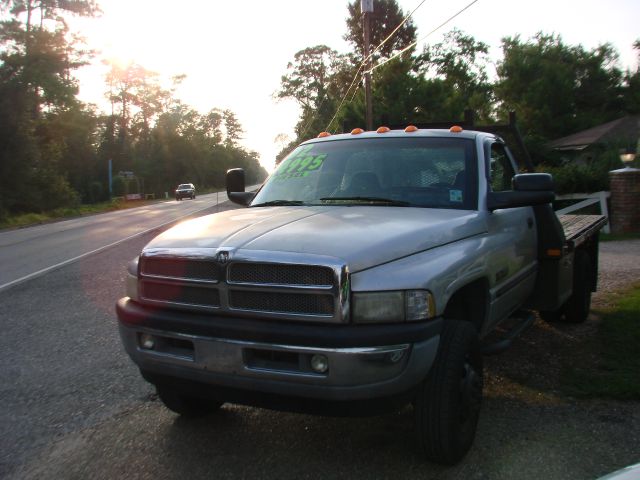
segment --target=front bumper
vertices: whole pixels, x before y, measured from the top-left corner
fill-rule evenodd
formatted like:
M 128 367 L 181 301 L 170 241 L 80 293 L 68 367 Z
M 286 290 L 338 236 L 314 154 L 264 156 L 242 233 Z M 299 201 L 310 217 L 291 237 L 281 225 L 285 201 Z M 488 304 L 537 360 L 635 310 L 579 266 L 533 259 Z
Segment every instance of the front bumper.
M 238 389 L 259 394 L 264 393 L 324 400 L 346 401 L 389 397 L 409 391 L 423 380 L 431 367 L 437 352 L 442 321 L 438 319 L 420 324 L 372 325 L 314 325 L 200 315 L 181 312 L 150 310 L 126 298 L 117 303 L 120 333 L 126 351 L 147 377 L 159 376 L 175 378 L 216 387 Z M 310 363 L 314 355 L 325 356 L 329 369 L 321 374 L 313 370 Z M 153 348 L 143 348 L 143 338 L 153 339 Z

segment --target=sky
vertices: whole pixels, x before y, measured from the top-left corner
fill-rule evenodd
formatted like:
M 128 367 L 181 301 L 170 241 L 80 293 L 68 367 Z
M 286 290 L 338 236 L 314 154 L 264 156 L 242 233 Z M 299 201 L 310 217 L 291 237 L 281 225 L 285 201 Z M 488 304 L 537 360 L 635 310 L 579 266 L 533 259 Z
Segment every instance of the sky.
M 296 52 L 310 46 L 324 44 L 344 54 L 351 48 L 342 38 L 346 30 L 347 0 L 326 0 L 319 2 L 308 0 L 248 0 L 240 1 L 218 0 L 99 0 L 103 14 L 97 18 L 76 20 L 71 25 L 86 38 L 89 47 L 99 51 L 92 64 L 77 71 L 81 100 L 97 104 L 106 111 L 103 59 L 115 59 L 122 62 L 133 61 L 167 79 L 174 75 L 185 74 L 186 79 L 176 93 L 182 101 L 203 113 L 215 108 L 233 110 L 244 129 L 243 146 L 259 153 L 261 163 L 270 171 L 282 144 L 276 143 L 276 136 L 283 134 L 293 139 L 299 111 L 294 101 L 274 100 L 274 95 Z M 526 2 L 519 0 L 480 0 L 439 30 L 427 36 L 433 30 L 467 5 L 471 0 L 426 1 L 418 0 L 397 0 L 406 15 L 418 8 L 411 16 L 418 30 L 419 46 L 438 43 L 444 34 L 455 27 L 490 45 L 492 60 L 500 59 L 500 41 L 502 37 L 520 35 L 524 41 L 539 32 L 560 34 L 565 43 L 592 49 L 606 42 L 612 43 L 619 53 L 621 69 L 637 68 L 637 56 L 632 47 L 633 42 L 640 37 L 640 0 L 539 0 Z

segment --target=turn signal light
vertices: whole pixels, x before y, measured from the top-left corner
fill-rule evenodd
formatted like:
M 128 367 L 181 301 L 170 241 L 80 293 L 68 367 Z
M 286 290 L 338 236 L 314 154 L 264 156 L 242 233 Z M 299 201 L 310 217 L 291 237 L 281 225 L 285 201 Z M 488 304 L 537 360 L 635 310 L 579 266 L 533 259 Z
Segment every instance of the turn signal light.
M 365 131 L 361 128 L 356 128 L 351 131 L 352 136 L 353 135 L 355 135 L 363 133 Z
M 459 126 L 455 125 L 450 128 L 450 132 L 453 133 L 459 133 L 463 131 L 463 128 Z
M 375 131 L 378 133 L 386 133 L 390 131 L 390 128 L 385 126 L 381 126 Z
M 322 138 L 327 137 L 331 135 L 331 133 L 324 131 L 318 134 L 317 138 Z
M 405 128 L 405 132 L 408 133 L 419 131 L 417 127 L 413 125 L 410 125 Z

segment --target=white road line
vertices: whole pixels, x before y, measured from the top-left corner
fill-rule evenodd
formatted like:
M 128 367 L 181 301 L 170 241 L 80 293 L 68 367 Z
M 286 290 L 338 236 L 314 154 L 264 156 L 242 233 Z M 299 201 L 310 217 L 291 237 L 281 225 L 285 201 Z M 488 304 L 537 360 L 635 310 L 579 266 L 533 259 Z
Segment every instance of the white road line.
M 111 243 L 91 251 L 40 270 L 7 283 L 0 285 L 0 292 L 10 287 L 35 278 L 51 271 L 62 267 L 86 257 L 100 252 L 124 242 L 158 229 L 180 220 L 181 219 L 177 218 L 166 222 L 130 236 Z M 188 215 L 192 215 L 219 205 L 219 204 L 212 206 L 210 205 L 201 209 L 189 213 Z

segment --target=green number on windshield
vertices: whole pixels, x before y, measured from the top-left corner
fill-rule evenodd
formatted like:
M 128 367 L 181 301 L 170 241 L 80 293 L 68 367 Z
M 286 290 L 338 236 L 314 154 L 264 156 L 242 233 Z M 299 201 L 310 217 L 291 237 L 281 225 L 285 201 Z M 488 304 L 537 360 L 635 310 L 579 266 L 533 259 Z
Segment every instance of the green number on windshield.
M 278 180 L 283 180 L 291 178 L 296 178 L 305 177 L 311 172 L 320 168 L 327 155 L 328 154 L 313 155 L 311 151 L 314 145 L 310 145 L 305 147 L 287 160 L 278 171 L 275 177 Z

